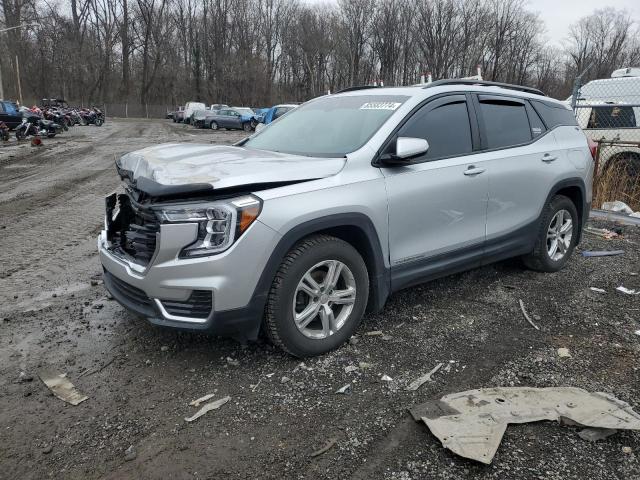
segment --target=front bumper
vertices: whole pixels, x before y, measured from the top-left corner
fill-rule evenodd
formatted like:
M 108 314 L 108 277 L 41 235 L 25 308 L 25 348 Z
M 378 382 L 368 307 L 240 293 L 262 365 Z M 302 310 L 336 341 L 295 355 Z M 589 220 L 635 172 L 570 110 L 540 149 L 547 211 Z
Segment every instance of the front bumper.
M 272 250 L 280 238 L 279 234 L 257 220 L 230 249 L 217 255 L 188 259 L 178 259 L 181 249 L 193 242 L 197 233 L 197 224 L 162 224 L 158 237 L 155 254 L 147 266 L 136 264 L 131 259 L 120 256 L 111 250 L 105 230 L 98 238 L 99 255 L 104 271 L 104 283 L 111 295 L 126 308 L 155 324 L 179 329 L 205 331 L 250 339 L 257 338 L 266 292 L 257 291 L 258 281 Z M 201 300 L 197 310 L 201 314 L 196 317 L 189 316 L 189 308 L 196 293 Z M 205 292 L 210 292 L 210 313 L 204 317 L 202 300 Z

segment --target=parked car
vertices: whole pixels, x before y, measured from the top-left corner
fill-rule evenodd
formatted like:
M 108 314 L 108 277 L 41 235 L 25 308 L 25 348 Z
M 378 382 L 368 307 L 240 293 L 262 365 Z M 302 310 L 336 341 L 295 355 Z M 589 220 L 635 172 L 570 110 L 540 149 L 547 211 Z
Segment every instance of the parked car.
M 621 69 L 612 72 L 612 78 L 595 80 L 588 83 L 581 87 L 575 110 L 578 123 L 584 130 L 588 138 L 600 144 L 599 155 L 599 168 L 603 170 L 612 168 L 619 172 L 623 166 L 630 173 L 640 175 L 640 69 Z
M 229 108 L 224 108 L 216 112 L 207 117 L 206 121 L 211 129 L 215 130 L 219 128 L 234 129 L 242 129 L 249 132 L 252 128 L 251 123 L 254 113 L 250 108 L 242 107 L 233 107 Z
M 5 123 L 8 128 L 12 130 L 16 128 L 17 126 L 22 124 L 23 115 L 18 109 L 17 105 L 15 103 L 8 101 L 0 101 L 0 121 Z
M 198 110 L 205 110 L 207 106 L 203 103 L 199 102 L 186 102 L 183 117 L 183 122 L 186 123 L 191 124 L 193 119 L 193 113 Z
M 260 115 L 255 116 L 254 119 L 255 123 L 252 123 L 252 126 L 255 130 L 257 123 L 262 123 L 266 125 L 270 123 L 298 106 L 297 104 L 281 104 L 272 107 L 268 109 Z
M 255 339 L 262 328 L 274 344 L 299 357 L 322 354 L 346 342 L 358 328 L 365 310 L 380 311 L 391 293 L 422 282 L 519 255 L 530 269 L 555 273 L 568 263 L 590 212 L 593 159 L 584 133 L 578 128 L 572 109 L 534 89 L 489 82 L 445 80 L 423 86 L 350 90 L 308 101 L 266 128 L 235 145 L 177 144 L 153 146 L 121 156 L 115 166 L 128 189 L 106 198 L 106 226 L 97 241 L 107 290 L 125 307 L 159 325 Z
M 203 128 L 205 127 L 205 123 L 206 117 L 212 113 L 212 111 L 208 109 L 203 109 L 205 110 L 197 110 L 193 113 L 192 118 L 192 124 L 197 128 Z
M 182 107 L 177 107 L 177 108 L 172 114 L 172 119 L 174 123 L 178 123 L 183 122 L 184 118 L 184 107 L 180 106 Z

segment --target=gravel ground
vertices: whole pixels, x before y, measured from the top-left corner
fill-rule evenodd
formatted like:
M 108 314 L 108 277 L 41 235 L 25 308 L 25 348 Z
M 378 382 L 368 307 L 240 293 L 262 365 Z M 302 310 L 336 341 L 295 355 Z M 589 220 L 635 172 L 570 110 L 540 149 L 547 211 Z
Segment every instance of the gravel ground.
M 640 297 L 615 292 L 617 286 L 640 289 L 640 228 L 623 227 L 623 239 L 607 240 L 587 233 L 580 249 L 624 249 L 624 256 L 586 259 L 576 254 L 566 269 L 556 274 L 533 273 L 512 260 L 393 294 L 382 313 L 368 316 L 351 343 L 324 357 L 299 362 L 263 342 L 243 346 L 231 340 L 163 330 L 129 314 L 108 297 L 102 285 L 95 238 L 102 226 L 103 197 L 119 185 L 113 166 L 115 156 L 146 145 L 171 141 L 233 143 L 241 133 L 200 131 L 165 121 L 109 121 L 102 127 L 77 127 L 37 148 L 11 142 L 0 150 L 0 477 L 25 479 L 162 478 L 189 479 L 298 479 L 640 479 L 640 432 L 621 432 L 601 442 L 589 443 L 576 436 L 579 429 L 550 422 L 510 426 L 492 465 L 484 466 L 458 457 L 443 448 L 424 425 L 413 422 L 406 408 L 448 393 L 491 386 L 574 386 L 613 394 L 640 410 L 640 335 Z M 89 399 L 77 406 L 68 405 L 51 395 L 36 375 L 43 366 L 64 373 Z M 211 392 L 215 399 L 230 395 L 230 402 L 189 424 L 183 420 L 197 411 L 189 402 Z M 404 386 L 442 361 L 447 364 L 416 392 L 405 391 Z M 519 298 L 541 330 L 533 329 L 520 314 Z M 336 444 L 319 456 L 310 455 L 334 439 Z M 333 393 L 348 383 L 352 388 L 347 396 Z M 572 358 L 559 358 L 559 347 L 568 348 Z M 589 287 L 604 288 L 605 294 L 591 292 Z M 347 374 L 345 366 L 361 366 Z M 366 335 L 379 329 L 383 335 Z

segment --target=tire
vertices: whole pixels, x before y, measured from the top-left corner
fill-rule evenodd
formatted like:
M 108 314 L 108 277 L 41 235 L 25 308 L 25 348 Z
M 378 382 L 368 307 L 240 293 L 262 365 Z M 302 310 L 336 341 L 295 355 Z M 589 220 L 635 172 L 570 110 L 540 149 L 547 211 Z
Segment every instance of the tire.
M 242 129 L 246 132 L 251 132 L 252 128 L 250 123 L 248 122 L 246 122 L 242 124 Z
M 546 205 L 539 228 L 534 249 L 531 253 L 523 257 L 523 261 L 528 268 L 542 272 L 556 272 L 565 267 L 576 245 L 580 230 L 579 218 L 576 207 L 569 198 L 561 195 L 556 195 Z M 559 226 L 559 213 L 563 211 L 564 219 L 563 225 L 566 225 L 567 213 L 570 217 L 571 221 L 570 229 L 563 234 L 559 234 L 554 227 Z M 560 257 L 551 257 L 554 238 L 547 238 L 553 229 L 558 236 L 556 243 L 558 249 L 554 255 L 564 254 Z M 570 239 L 566 238 L 570 230 L 571 235 Z
M 23 140 L 26 138 L 26 134 L 22 128 L 17 128 L 15 131 L 15 135 L 17 140 Z
M 49 132 L 51 133 L 47 133 L 47 137 L 50 138 L 54 138 L 56 135 L 56 133 L 54 132 Z
M 214 121 L 212 121 L 210 125 L 210 128 L 213 130 L 218 130 L 218 124 Z
M 98 117 L 98 118 L 95 119 L 95 124 L 97 127 L 101 127 L 103 125 L 104 121 L 103 119 Z
M 251 121 L 251 129 L 254 130 L 255 130 L 256 126 L 257 126 L 257 122 L 253 119 Z
M 361 256 L 353 246 L 343 240 L 327 235 L 314 235 L 302 240 L 292 248 L 283 260 L 277 272 L 268 295 L 265 309 L 264 328 L 271 342 L 293 356 L 300 357 L 307 357 L 319 355 L 331 351 L 346 342 L 360 325 L 368 301 L 369 291 L 369 280 L 367 268 Z M 322 274 L 327 275 L 332 264 L 341 266 L 335 289 L 320 291 L 326 281 Z M 314 298 L 299 288 L 308 273 L 317 283 L 318 296 Z M 311 320 L 299 328 L 294 321 L 294 311 L 299 314 L 308 309 L 314 313 L 314 306 L 321 305 L 317 312 L 303 317 Z M 331 292 L 343 291 L 342 300 L 331 306 Z M 327 307 L 334 318 L 333 328 L 323 330 L 323 324 L 330 324 L 326 317 Z M 355 291 L 353 296 L 344 292 Z

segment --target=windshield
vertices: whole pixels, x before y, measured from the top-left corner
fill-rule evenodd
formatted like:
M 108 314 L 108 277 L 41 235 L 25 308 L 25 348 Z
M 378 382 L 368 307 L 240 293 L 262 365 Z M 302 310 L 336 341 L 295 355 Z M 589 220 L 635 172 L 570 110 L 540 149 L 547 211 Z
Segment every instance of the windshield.
M 243 147 L 309 156 L 334 157 L 342 157 L 362 147 L 394 112 L 394 111 L 410 97 L 395 95 L 358 95 L 354 96 L 323 97 L 300 106 L 291 111 L 247 141 Z
M 254 113 L 252 109 L 248 108 L 236 108 L 234 110 L 243 115 L 253 115 Z

